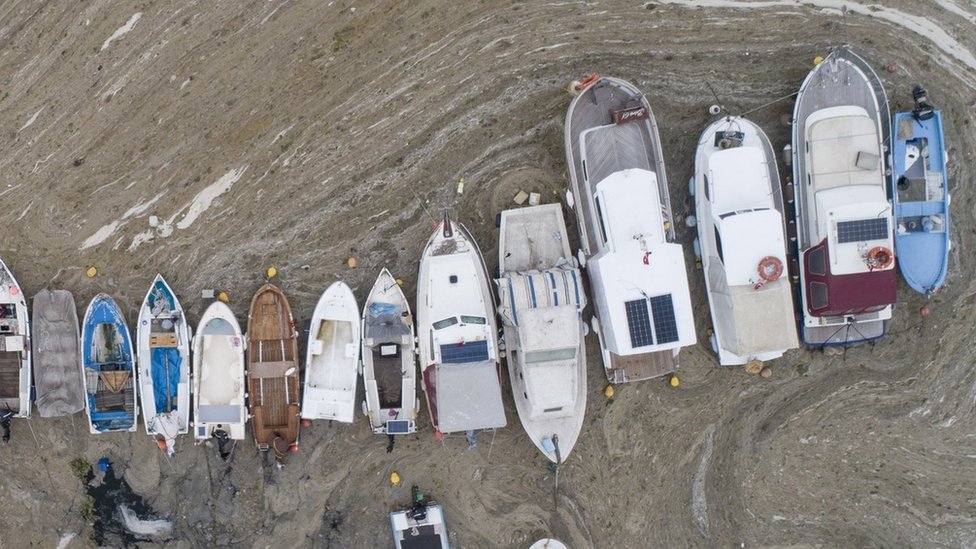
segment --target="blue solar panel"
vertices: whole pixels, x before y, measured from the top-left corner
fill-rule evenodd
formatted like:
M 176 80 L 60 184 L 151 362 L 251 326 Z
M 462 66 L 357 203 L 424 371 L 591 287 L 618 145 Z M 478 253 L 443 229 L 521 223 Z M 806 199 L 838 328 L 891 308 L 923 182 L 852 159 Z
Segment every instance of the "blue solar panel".
M 410 432 L 410 420 L 396 420 L 394 421 L 390 421 L 386 423 L 386 434 L 406 434 Z
M 632 347 L 636 348 L 653 345 L 654 343 L 652 333 L 650 320 L 647 308 L 647 299 L 642 299 L 625 302 L 626 311 L 631 341 Z
M 486 361 L 490 360 L 487 341 L 475 341 L 462 344 L 445 344 L 440 346 L 442 363 L 460 364 Z
M 666 295 L 650 298 L 650 303 L 654 322 L 655 334 L 658 344 L 669 343 L 680 340 L 679 339 L 671 294 Z
M 889 228 L 887 218 L 876 218 L 872 219 L 837 222 L 838 236 L 838 243 L 864 242 L 874 240 L 880 240 L 887 239 Z

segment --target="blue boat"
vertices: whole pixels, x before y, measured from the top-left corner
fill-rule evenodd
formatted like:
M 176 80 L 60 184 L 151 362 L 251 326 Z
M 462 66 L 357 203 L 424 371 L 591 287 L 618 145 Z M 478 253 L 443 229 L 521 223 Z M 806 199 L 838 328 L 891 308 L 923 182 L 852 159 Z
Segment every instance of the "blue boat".
M 88 306 L 83 323 L 81 342 L 82 362 L 86 394 L 86 409 L 89 419 L 90 433 L 95 434 L 117 431 L 135 431 L 138 414 L 136 388 L 137 383 L 131 338 L 123 314 L 111 297 L 105 294 L 98 294 Z
M 929 297 L 939 290 L 946 278 L 950 246 L 949 235 L 949 209 L 950 197 L 948 189 L 946 148 L 944 144 L 941 113 L 928 103 L 926 91 L 919 85 L 913 91 L 915 107 L 912 113 L 895 113 L 892 129 L 892 162 L 894 187 L 893 198 L 896 229 L 895 242 L 897 262 L 902 276 L 911 288 Z

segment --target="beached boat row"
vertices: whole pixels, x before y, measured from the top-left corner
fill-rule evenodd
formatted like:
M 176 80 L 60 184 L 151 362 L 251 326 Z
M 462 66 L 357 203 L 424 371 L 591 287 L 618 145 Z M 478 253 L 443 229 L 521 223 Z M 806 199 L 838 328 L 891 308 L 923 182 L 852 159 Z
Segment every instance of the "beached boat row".
M 645 95 L 624 80 L 594 76 L 581 83 L 566 116 L 565 143 L 571 186 L 566 200 L 578 219 L 580 250 L 572 253 L 560 204 L 505 210 L 500 217 L 498 274 L 492 278 L 471 232 L 447 216 L 435 227 L 420 257 L 415 316 L 397 278 L 383 268 L 361 310 L 350 287 L 339 281 L 326 289 L 313 311 L 303 368 L 290 306 L 280 288 L 265 283 L 252 298 L 245 336 L 232 311 L 219 301 L 209 305 L 193 333 L 175 293 L 160 275 L 154 279 L 139 312 L 134 340 L 119 307 L 105 293 L 94 297 L 79 325 L 71 293 L 47 289 L 35 296 L 32 332 L 24 293 L 4 264 L 0 276 L 0 420 L 30 416 L 32 384 L 42 417 L 87 410 L 91 432 L 135 431 L 141 409 L 146 432 L 172 453 L 174 440 L 192 428 L 194 439 L 241 440 L 249 418 L 257 446 L 279 459 L 297 448 L 303 418 L 353 423 L 360 375 L 366 388 L 362 408 L 375 434 L 392 436 L 417 432 L 419 383 L 436 434 L 465 433 L 472 445 L 477 431 L 505 426 L 500 357 L 505 354 L 516 408 L 526 433 L 549 461 L 565 461 L 579 436 L 586 404 L 585 336 L 590 326 L 597 335 L 605 375 L 614 384 L 673 374 L 680 349 L 697 342 L 683 247 L 678 243 L 657 124 Z M 723 116 L 708 125 L 699 138 L 690 190 L 695 202 L 696 253 L 701 259 L 712 322 L 711 343 L 722 365 L 770 360 L 799 345 L 846 345 L 883 337 L 896 298 L 895 251 L 907 282 L 929 296 L 944 283 L 949 246 L 946 159 L 940 117 L 921 88 L 914 90 L 915 111 L 890 117 L 881 81 L 863 60 L 842 47 L 818 64 L 803 82 L 795 104 L 792 147 L 793 186 L 782 186 L 774 147 L 758 125 L 740 116 Z M 799 315 L 792 296 L 791 273 L 798 285 Z M 594 312 L 588 325 L 582 315 L 590 301 Z M 589 278 L 590 298 L 583 289 L 583 268 Z

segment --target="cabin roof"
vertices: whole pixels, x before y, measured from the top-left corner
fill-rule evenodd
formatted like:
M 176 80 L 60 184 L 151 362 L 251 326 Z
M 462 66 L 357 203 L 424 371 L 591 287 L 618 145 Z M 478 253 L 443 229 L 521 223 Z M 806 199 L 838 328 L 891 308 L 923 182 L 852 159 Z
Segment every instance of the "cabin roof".
M 708 175 L 711 185 L 711 201 L 714 215 L 720 216 L 726 213 L 744 209 L 773 208 L 769 171 L 763 151 L 757 147 L 737 147 L 713 152 L 708 158 Z

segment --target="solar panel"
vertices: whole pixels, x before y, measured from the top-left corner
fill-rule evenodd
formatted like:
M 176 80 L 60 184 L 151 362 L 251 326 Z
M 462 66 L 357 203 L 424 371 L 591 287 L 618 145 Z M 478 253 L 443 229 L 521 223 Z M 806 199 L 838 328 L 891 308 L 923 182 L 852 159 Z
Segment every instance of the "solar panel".
M 408 434 L 410 431 L 410 425 L 411 421 L 407 420 L 394 420 L 386 423 L 386 434 Z
M 488 349 L 488 342 L 484 340 L 482 341 L 476 341 L 460 344 L 445 344 L 440 346 L 442 363 L 460 364 L 486 361 L 490 360 Z
M 647 299 L 643 299 L 634 300 L 625 302 L 626 311 L 632 347 L 636 348 L 653 345 L 654 344 L 650 320 L 647 308 Z
M 864 242 L 866 241 L 887 239 L 889 234 L 888 221 L 886 218 L 874 218 L 861 220 L 837 222 L 838 236 L 838 243 Z
M 654 322 L 655 334 L 658 344 L 671 343 L 679 340 L 673 304 L 671 294 L 650 298 L 650 303 Z

